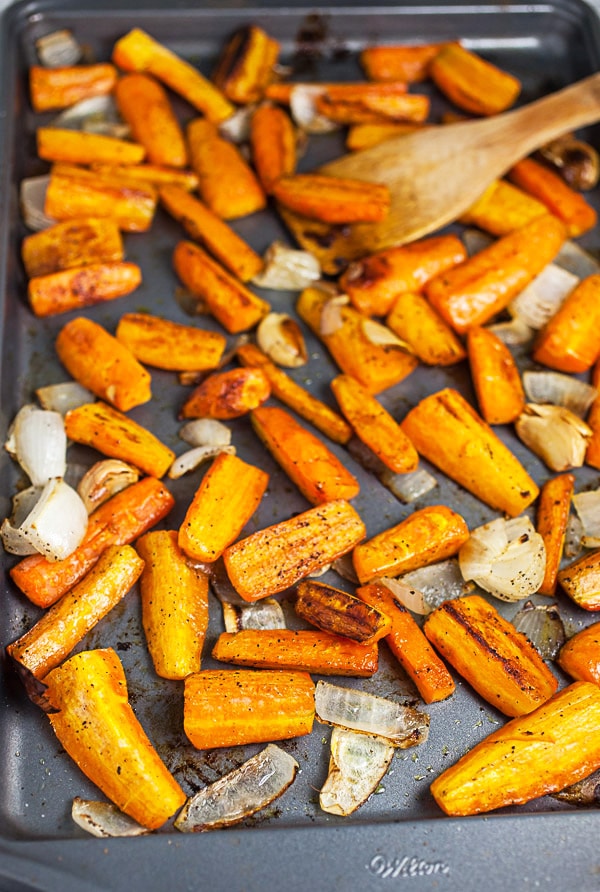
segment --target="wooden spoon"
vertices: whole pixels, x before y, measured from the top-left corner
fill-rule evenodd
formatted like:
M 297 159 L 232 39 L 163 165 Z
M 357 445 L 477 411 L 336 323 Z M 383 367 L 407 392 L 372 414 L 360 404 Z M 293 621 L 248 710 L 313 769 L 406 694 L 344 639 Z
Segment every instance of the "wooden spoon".
M 501 176 L 515 163 L 543 144 L 570 130 L 592 123 L 600 119 L 600 72 L 557 92 L 515 110 L 484 119 L 428 128 L 409 134 L 392 138 L 377 146 L 344 156 L 323 166 L 319 171 L 327 174 L 388 184 L 392 197 L 390 213 L 382 223 L 333 226 L 308 219 L 283 208 L 279 208 L 286 224 L 300 245 L 320 258 L 323 270 L 330 274 L 339 273 L 352 259 L 424 236 L 454 220 L 475 202 L 495 179 Z

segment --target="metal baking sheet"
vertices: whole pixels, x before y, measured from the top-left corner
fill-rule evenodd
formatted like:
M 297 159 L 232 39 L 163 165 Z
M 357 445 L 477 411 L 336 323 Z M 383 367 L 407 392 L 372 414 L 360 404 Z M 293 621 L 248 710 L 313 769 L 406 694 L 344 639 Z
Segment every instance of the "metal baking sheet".
M 43 715 L 27 698 L 4 662 L 0 679 L 0 890 L 31 890 L 163 890 L 174 884 L 179 890 L 376 889 L 397 888 L 454 890 L 507 889 L 598 889 L 600 812 L 577 810 L 548 797 L 482 818 L 444 818 L 429 794 L 429 781 L 504 720 L 457 678 L 457 692 L 450 701 L 425 707 L 432 719 L 429 741 L 417 749 L 398 752 L 381 791 L 351 818 L 335 818 L 318 810 L 318 791 L 327 773 L 329 731 L 318 724 L 310 737 L 282 743 L 300 763 L 301 771 L 292 788 L 270 809 L 235 828 L 187 837 L 168 826 L 150 836 L 133 840 L 93 840 L 71 822 L 71 798 L 99 796 L 61 749 Z M 142 27 L 208 74 L 226 37 L 241 24 L 258 23 L 282 43 L 282 61 L 293 66 L 296 77 L 334 81 L 360 78 L 356 54 L 363 46 L 378 42 L 425 42 L 457 38 L 523 80 L 523 103 L 599 69 L 600 33 L 596 9 L 578 0 L 545 3 L 401 4 L 311 6 L 231 3 L 211 7 L 206 4 L 84 0 L 34 0 L 12 6 L 3 15 L 0 39 L 0 286 L 2 294 L 0 436 L 4 438 L 9 421 L 39 386 L 66 378 L 52 350 L 55 336 L 72 314 L 38 321 L 26 307 L 26 279 L 19 258 L 19 244 L 25 233 L 18 208 L 18 185 L 23 177 L 47 171 L 35 155 L 34 128 L 49 118 L 32 115 L 27 96 L 27 68 L 35 59 L 35 39 L 58 28 L 69 27 L 99 60 L 108 59 L 115 40 L 133 27 Z M 125 666 L 133 707 L 166 763 L 189 792 L 240 764 L 256 747 L 198 753 L 183 736 L 181 686 L 155 676 L 144 646 L 136 594 L 132 592 L 85 640 L 80 647 L 115 646 Z M 121 313 L 145 309 L 185 322 L 190 318 L 176 296 L 178 283 L 170 265 L 171 250 L 184 233 L 160 210 L 150 234 L 125 236 L 127 258 L 141 263 L 145 282 L 133 295 L 85 312 L 112 331 Z M 258 444 L 245 418 L 232 423 L 237 454 L 264 467 L 271 475 L 270 491 L 246 531 L 266 526 L 308 506 Z M 152 372 L 154 400 L 131 413 L 180 453 L 177 412 L 187 392 L 170 373 Z M 465 365 L 449 370 L 421 369 L 380 397 L 397 418 L 427 393 L 449 384 L 471 393 Z M 354 501 L 371 535 L 401 520 L 410 511 L 334 445 L 360 479 L 361 493 Z M 4 576 L 1 593 L 0 630 L 2 648 L 29 627 L 39 614 Z M 438 474 L 439 488 L 417 504 L 447 503 L 461 512 L 472 528 L 494 516 L 484 505 Z M 310 366 L 292 373 L 321 398 L 333 404 L 328 384 L 336 370 L 320 344 L 306 332 L 311 354 Z M 415 693 L 383 646 L 378 676 L 360 685 L 384 695 L 409 698 Z M 261 252 L 285 231 L 270 212 L 236 222 L 233 226 Z M 200 472 L 170 484 L 178 505 L 163 525 L 176 529 L 201 476 Z M 307 170 L 343 150 L 339 135 L 314 138 L 300 165 Z M 6 515 L 20 476 L 10 459 L 0 450 L 0 506 Z M 501 432 L 540 483 L 550 475 L 542 464 L 505 431 Z M 573 629 L 587 624 L 594 618 L 560 598 L 560 609 Z M 219 605 L 214 598 L 204 667 L 211 667 L 210 646 L 221 629 Z M 293 308 L 294 294 L 263 292 L 277 311 Z M 578 487 L 600 485 L 596 471 L 578 471 Z M 598 229 L 581 240 L 591 251 L 600 249 Z M 75 448 L 71 459 L 90 464 L 91 452 Z M 176 105 L 184 121 L 194 115 L 187 106 Z M 586 136 L 597 144 L 597 131 L 591 127 Z M 500 605 L 509 618 L 518 608 Z M 332 573 L 324 580 L 344 586 Z

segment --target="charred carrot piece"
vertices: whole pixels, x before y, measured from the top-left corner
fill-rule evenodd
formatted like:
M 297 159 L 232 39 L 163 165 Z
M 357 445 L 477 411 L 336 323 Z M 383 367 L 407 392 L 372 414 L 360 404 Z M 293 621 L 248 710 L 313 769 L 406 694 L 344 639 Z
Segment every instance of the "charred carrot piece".
M 119 112 L 130 128 L 133 139 L 145 148 L 147 160 L 153 164 L 184 168 L 187 163 L 187 148 L 183 131 L 175 114 L 168 95 L 160 83 L 151 76 L 142 72 L 133 72 L 119 78 L 115 90 L 115 98 Z
M 389 313 L 398 295 L 404 292 L 420 292 L 431 279 L 462 263 L 467 257 L 466 250 L 459 238 L 450 234 L 420 240 L 411 244 L 385 250 L 351 263 L 339 280 L 340 289 L 349 296 L 354 306 L 365 315 L 385 316 Z
M 99 263 L 116 263 L 122 261 L 124 257 L 123 242 L 119 228 L 112 220 L 99 218 L 82 218 L 59 223 L 25 237 L 21 245 L 21 255 L 28 278 L 47 275 L 68 268 L 87 266 Z
M 262 258 L 216 214 L 207 206 L 181 187 L 169 185 L 159 188 L 159 195 L 162 205 L 177 221 L 181 223 L 191 238 L 199 242 L 231 273 L 244 282 L 248 281 L 260 272 L 264 265 Z
M 124 345 L 139 362 L 165 370 L 178 371 L 205 371 L 217 368 L 226 346 L 226 339 L 221 333 L 200 329 L 190 325 L 185 325 L 145 313 L 129 313 L 123 315 L 118 323 L 115 335 L 118 341 Z
M 280 669 L 304 671 L 321 675 L 338 675 L 350 677 L 370 677 L 378 670 L 378 644 L 366 645 L 341 636 L 318 630 L 254 630 L 249 629 L 234 633 L 220 633 L 211 655 L 216 659 L 236 665 L 267 669 Z
M 295 485 L 311 504 L 317 505 L 337 499 L 351 499 L 357 495 L 360 487 L 356 478 L 321 440 L 301 425 L 287 412 L 279 407 L 261 406 L 251 413 L 252 426 L 259 438 Z
M 34 314 L 39 317 L 45 317 L 83 308 L 122 297 L 132 292 L 142 283 L 142 273 L 140 267 L 134 263 L 122 261 L 93 263 L 33 277 L 28 281 L 27 292 L 29 304 Z
M 70 374 L 86 388 L 121 411 L 125 412 L 148 401 L 151 397 L 151 375 L 135 358 L 131 351 L 99 324 L 86 317 L 77 317 L 63 327 L 56 338 L 55 347 L 60 360 Z
M 184 692 L 184 731 L 193 746 L 200 750 L 266 742 L 303 736 L 311 732 L 314 719 L 314 683 L 307 672 L 263 669 L 259 670 L 245 669 L 223 670 L 214 669 L 195 673 L 186 678 Z
M 354 377 L 372 394 L 376 394 L 398 383 L 408 376 L 418 365 L 418 358 L 406 351 L 393 335 L 386 339 L 381 337 L 385 330 L 372 331 L 369 320 L 353 307 L 345 305 L 337 298 L 317 288 L 308 288 L 302 292 L 296 306 L 297 312 L 324 344 L 341 371 Z
M 301 386 L 274 363 L 255 344 L 242 344 L 236 350 L 236 355 L 243 366 L 250 367 L 260 367 L 271 385 L 271 394 L 335 442 L 346 444 L 352 435 L 352 429 L 340 415 Z
M 46 612 L 30 630 L 6 648 L 9 655 L 33 674 L 36 678 L 41 679 L 64 660 L 89 631 L 123 599 L 140 576 L 143 568 L 143 562 L 130 545 L 115 546 L 107 548 L 87 575 Z
M 467 356 L 463 345 L 454 332 L 440 316 L 423 295 L 415 292 L 405 291 L 397 297 L 386 319 L 386 324 L 410 349 L 422 363 L 434 366 L 448 366 L 456 364 Z
M 353 564 L 360 583 L 366 583 L 382 576 L 396 576 L 445 559 L 455 555 L 469 537 L 469 530 L 463 518 L 447 506 L 437 505 L 417 510 L 398 524 L 357 545 L 353 553 Z
M 120 179 L 81 170 L 69 173 L 52 170 L 47 190 L 44 210 L 48 216 L 58 221 L 93 216 L 112 219 L 121 230 L 142 232 L 148 230 L 153 220 L 157 201 L 156 190 L 142 183 L 135 186 L 126 184 Z
M 268 380 L 260 368 L 238 368 L 211 374 L 199 384 L 185 402 L 180 413 L 180 418 L 209 418 L 228 420 L 242 416 L 252 411 L 270 397 L 270 386 Z
M 377 222 L 386 218 L 389 209 L 390 195 L 386 185 L 345 178 L 332 177 L 320 174 L 296 174 L 282 177 L 273 185 L 272 192 L 275 199 L 287 208 L 305 217 L 332 224 L 360 222 Z
M 471 326 L 484 324 L 505 308 L 516 295 L 556 256 L 566 237 L 565 227 L 556 217 L 546 214 L 534 219 L 524 226 L 498 239 L 492 244 L 457 266 L 433 278 L 425 287 L 426 295 L 439 313 L 458 333 L 465 333 Z
M 375 84 L 339 84 L 326 86 L 315 96 L 315 107 L 318 113 L 339 125 L 349 125 L 363 123 L 378 123 L 392 121 L 409 121 L 421 123 L 427 119 L 430 108 L 430 98 L 423 94 L 409 94 L 405 82 Z
M 269 477 L 267 473 L 232 454 L 220 453 L 214 460 L 204 476 L 190 503 L 178 532 L 178 544 L 182 551 L 194 560 L 211 563 L 219 558 L 227 546 L 236 540 L 258 507 L 267 488 Z
M 577 560 L 558 572 L 557 577 L 558 583 L 562 589 L 576 605 L 585 610 L 592 611 L 600 610 L 600 550 L 596 550 L 586 553 Z
M 265 88 L 273 77 L 273 68 L 277 61 L 280 47 L 278 42 L 273 39 L 259 26 L 250 25 L 237 30 L 227 42 L 213 73 L 213 81 L 232 102 L 244 105 L 258 101 L 262 98 Z
M 531 158 L 526 158 L 517 163 L 508 173 L 510 180 L 526 192 L 530 194 L 547 207 L 548 211 L 563 221 L 570 237 L 576 237 L 593 228 L 597 221 L 597 213 L 581 194 L 568 185 L 560 175 L 545 165 Z
M 430 44 L 377 46 L 368 47 L 360 53 L 359 61 L 367 77 L 372 80 L 379 81 L 404 81 L 409 84 L 426 80 L 429 76 L 429 70 L 431 63 L 445 45 L 444 43 L 428 43 Z
M 357 436 L 368 446 L 387 467 L 398 473 L 403 473 L 416 470 L 419 459 L 418 454 L 410 441 L 393 417 L 363 385 L 350 375 L 338 375 L 331 382 L 331 387 L 344 417 L 348 420 Z
M 472 379 L 481 415 L 488 424 L 507 424 L 516 420 L 525 407 L 525 396 L 518 368 L 509 348 L 490 330 L 475 325 L 467 333 L 467 349 Z
M 518 79 L 487 61 L 477 54 L 455 42 L 446 44 L 433 58 L 429 67 L 430 76 L 442 92 L 459 108 L 470 113 L 480 115 L 492 115 L 504 111 L 512 106 L 521 92 L 521 84 Z
M 513 517 L 519 515 L 535 500 L 539 491 L 536 484 L 516 457 L 458 392 L 450 387 L 422 399 L 406 416 L 400 424 L 420 454 L 446 474 L 488 505 Z
M 525 225 L 534 219 L 547 213 L 548 209 L 543 203 L 516 186 L 505 180 L 497 180 L 489 186 L 480 198 L 459 218 L 459 222 L 468 225 L 475 226 L 495 236 L 503 236 Z
M 138 164 L 144 159 L 146 152 L 142 145 L 110 136 L 82 131 L 50 127 L 39 127 L 36 134 L 37 151 L 40 158 L 52 162 L 57 161 L 86 165 L 96 162 L 120 164 Z
M 527 714 L 550 698 L 558 688 L 558 681 L 529 640 L 483 598 L 476 594 L 447 601 L 427 616 L 424 627 L 425 635 L 441 654 L 469 683 L 482 697 L 506 715 L 513 716 Z
M 592 432 L 589 438 L 586 450 L 585 463 L 595 468 L 600 468 L 600 394 L 593 402 L 587 416 L 586 422 Z M 600 391 L 600 362 L 596 361 L 592 370 L 591 384 Z
M 273 185 L 283 176 L 294 174 L 297 160 L 297 140 L 295 128 L 289 116 L 283 108 L 269 104 L 263 104 L 253 113 L 250 124 L 250 144 L 254 166 L 264 190 L 269 195 L 272 191 Z
M 189 241 L 181 241 L 176 246 L 173 253 L 173 263 L 176 273 L 186 288 L 204 302 L 212 314 L 230 334 L 236 334 L 254 327 L 269 311 L 270 305 L 251 291 L 197 245 Z
M 600 623 L 596 622 L 574 634 L 563 646 L 558 654 L 557 661 L 561 668 L 575 680 L 591 682 L 600 685 Z
M 357 151 L 375 146 L 395 136 L 399 136 L 414 132 L 425 126 L 422 122 L 402 122 L 354 124 L 348 128 L 345 144 L 347 151 Z
M 117 70 L 111 63 L 96 63 L 94 64 L 83 64 L 53 68 L 37 65 L 31 66 L 29 70 L 29 84 L 31 104 L 35 112 L 44 112 L 63 109 L 89 98 L 106 95 L 112 92 L 117 80 Z
M 132 183 L 141 183 L 153 188 L 159 188 L 163 186 L 177 186 L 189 192 L 197 189 L 199 180 L 197 176 L 193 171 L 173 168 L 147 163 L 143 163 L 135 165 L 120 165 L 92 164 L 90 169 L 102 175 L 117 178 L 121 178 Z
M 525 803 L 532 799 L 561 790 L 594 772 L 600 765 L 600 738 L 598 734 L 598 723 L 600 715 L 600 692 L 596 685 L 585 682 L 574 682 L 525 717 L 515 718 L 483 740 L 433 782 L 430 789 L 440 808 L 449 815 L 477 814 L 506 806 Z
M 344 591 L 322 583 L 306 580 L 296 586 L 296 599 L 294 604 L 296 613 L 312 625 L 322 630 L 346 637 L 367 645 L 376 643 L 391 631 L 391 622 L 387 616 L 375 606 L 368 604 L 363 600 Z
M 266 195 L 255 174 L 234 144 L 220 136 L 217 127 L 206 119 L 196 118 L 189 123 L 186 131 L 191 165 L 199 179 L 199 191 L 202 198 L 213 212 L 224 219 L 237 219 L 264 209 L 266 205 Z
M 230 581 L 243 600 L 254 601 L 282 591 L 351 550 L 365 536 L 365 526 L 354 508 L 343 499 L 312 508 L 293 517 L 256 532 L 228 547 L 222 555 Z
M 22 592 L 35 604 L 41 607 L 49 607 L 81 580 L 94 565 L 108 546 L 129 544 L 166 516 L 174 505 L 174 498 L 160 481 L 152 477 L 146 477 L 113 496 L 90 515 L 85 536 L 78 548 L 66 559 L 52 562 L 39 555 L 24 558 L 10 570 L 10 576 Z
M 208 575 L 199 568 L 189 563 L 177 544 L 177 532 L 172 530 L 149 531 L 137 540 L 135 548 L 143 562 L 143 567 L 140 584 L 142 619 L 146 642 L 157 674 L 162 677 L 181 680 L 200 669 L 203 646 L 208 626 Z
M 600 275 L 596 274 L 584 278 L 567 297 L 540 333 L 534 344 L 532 355 L 535 361 L 563 372 L 579 373 L 588 371 L 597 360 L 600 354 L 600 344 L 597 337 L 597 326 L 600 322 Z
M 449 671 L 431 645 L 423 632 L 408 610 L 394 598 L 390 590 L 380 583 L 371 583 L 357 588 L 355 595 L 383 613 L 390 619 L 391 627 L 385 640 L 392 653 L 412 680 L 425 703 L 439 702 L 451 696 L 455 689 L 455 683 Z
M 113 63 L 125 71 L 143 71 L 152 75 L 181 96 L 211 121 L 219 123 L 231 116 L 235 109 L 219 89 L 206 78 L 194 67 L 141 29 L 134 28 L 115 43 L 113 50 Z
M 175 457 L 173 451 L 161 442 L 148 430 L 127 416 L 103 402 L 89 403 L 69 411 L 65 417 L 65 424 L 68 437 L 76 442 L 93 447 L 106 456 L 120 459 L 138 468 L 151 476 L 160 477 L 164 475 Z
M 538 594 L 554 596 L 557 584 L 557 576 L 563 553 L 564 544 L 575 480 L 573 474 L 562 474 L 548 480 L 541 488 L 537 512 L 536 528 L 544 540 L 546 555 L 546 565 L 544 578 L 538 590 Z
M 51 672 L 45 679 L 47 700 L 54 711 L 49 714 L 49 720 L 61 745 L 84 773 L 121 810 L 149 829 L 157 829 L 186 802 L 186 795 L 160 759 L 129 704 L 126 678 L 117 654 L 111 649 L 80 652 Z

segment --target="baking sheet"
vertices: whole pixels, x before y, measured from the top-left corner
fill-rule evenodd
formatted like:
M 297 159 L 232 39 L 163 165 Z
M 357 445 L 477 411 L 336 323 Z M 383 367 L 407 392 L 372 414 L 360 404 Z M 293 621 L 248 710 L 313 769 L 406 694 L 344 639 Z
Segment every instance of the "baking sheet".
M 600 827 L 600 814 L 577 811 L 548 798 L 483 818 L 460 820 L 443 817 L 427 791 L 431 780 L 504 719 L 460 682 L 452 700 L 424 708 L 431 716 L 430 740 L 418 748 L 399 752 L 380 792 L 350 819 L 320 813 L 317 792 L 327 773 L 329 730 L 318 724 L 310 737 L 280 744 L 296 757 L 302 769 L 294 785 L 274 806 L 237 828 L 189 837 L 167 828 L 137 840 L 91 840 L 71 822 L 70 805 L 74 795 L 95 798 L 99 794 L 61 751 L 42 713 L 29 702 L 5 665 L 0 680 L 0 889 L 163 889 L 175 881 L 180 889 L 376 888 L 411 881 L 412 888 L 451 889 L 509 888 L 598 889 L 600 861 L 594 841 Z M 0 435 L 37 386 L 66 378 L 51 348 L 57 332 L 73 314 L 36 321 L 25 304 L 25 277 L 17 254 L 25 231 L 18 211 L 18 182 L 48 168 L 35 157 L 34 128 L 49 118 L 32 114 L 27 100 L 26 71 L 35 59 L 34 39 L 57 28 L 67 27 L 102 60 L 109 58 L 113 42 L 132 27 L 142 27 L 208 73 L 225 38 L 240 24 L 257 23 L 282 43 L 282 61 L 293 64 L 298 77 L 332 81 L 360 78 L 356 52 L 372 42 L 419 42 L 458 38 L 523 80 L 523 103 L 599 69 L 600 39 L 596 12 L 580 2 L 505 5 L 345 6 L 320 8 L 293 6 L 164 8 L 158 3 L 48 2 L 17 4 L 5 14 L 0 35 L 2 114 L 0 121 L 0 280 L 3 294 Z M 133 707 L 165 761 L 189 791 L 229 771 L 258 748 L 249 747 L 197 754 L 183 737 L 181 686 L 155 677 L 143 641 L 134 591 L 86 639 L 80 647 L 114 646 L 125 665 Z M 150 234 L 125 236 L 127 258 L 141 264 L 145 284 L 131 296 L 85 312 L 111 330 L 122 313 L 144 309 L 185 322 L 190 320 L 176 296 L 178 283 L 169 263 L 173 246 L 186 235 L 160 211 Z M 233 423 L 233 441 L 241 457 L 261 464 L 271 475 L 270 492 L 246 530 L 264 527 L 308 506 L 258 444 L 245 418 Z M 178 438 L 177 411 L 187 391 L 169 373 L 152 372 L 154 400 L 130 413 L 179 453 L 185 448 Z M 423 369 L 379 398 L 399 418 L 426 393 L 449 384 L 471 394 L 465 365 L 448 370 Z M 372 535 L 404 518 L 410 511 L 334 445 L 360 479 L 362 493 L 353 501 Z M 39 612 L 4 578 L 0 625 L 3 647 L 32 624 Z M 471 528 L 493 517 L 492 511 L 438 473 L 439 487 L 417 505 L 445 502 L 461 512 Z M 336 370 L 320 344 L 307 331 L 311 364 L 293 375 L 333 406 L 328 383 Z M 414 691 L 384 647 L 378 676 L 359 685 L 383 695 L 412 698 Z M 233 224 L 261 252 L 285 230 L 266 212 Z M 176 529 L 200 479 L 200 472 L 170 484 L 178 505 L 163 525 Z M 306 170 L 342 151 L 338 135 L 314 138 L 301 166 Z M 0 503 L 4 517 L 20 477 L 5 453 L 0 454 Z M 540 483 L 549 471 L 520 444 L 503 433 Z M 575 629 L 590 622 L 591 617 L 562 599 L 561 611 Z M 277 311 L 292 308 L 295 294 L 261 292 Z M 578 488 L 598 485 L 598 473 L 588 468 L 578 473 Z M 221 627 L 215 599 L 206 655 Z M 70 458 L 90 464 L 92 453 L 78 447 Z M 593 251 L 599 248 L 597 231 L 581 241 Z M 183 121 L 194 115 L 187 106 L 177 104 Z M 339 577 L 330 574 L 323 580 L 345 587 Z M 518 607 L 499 605 L 511 617 Z M 598 144 L 595 128 L 585 134 Z

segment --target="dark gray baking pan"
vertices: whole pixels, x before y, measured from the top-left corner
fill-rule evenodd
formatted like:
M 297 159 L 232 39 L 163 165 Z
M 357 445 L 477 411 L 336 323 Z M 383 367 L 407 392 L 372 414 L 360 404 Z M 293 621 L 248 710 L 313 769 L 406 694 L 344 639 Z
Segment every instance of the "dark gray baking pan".
M 426 707 L 432 719 L 429 740 L 417 749 L 399 752 L 378 793 L 350 818 L 336 818 L 318 810 L 318 792 L 327 772 L 329 729 L 318 725 L 309 737 L 283 743 L 302 768 L 295 783 L 271 808 L 234 828 L 186 837 L 169 826 L 152 835 L 134 840 L 100 840 L 89 837 L 70 820 L 72 797 L 98 798 L 98 793 L 61 750 L 43 713 L 27 699 L 17 679 L 3 662 L 0 678 L 0 889 L 73 892 L 179 890 L 421 889 L 425 890 L 598 889 L 600 885 L 600 812 L 577 809 L 549 797 L 486 817 L 456 820 L 441 815 L 429 792 L 429 781 L 504 720 L 457 678 L 457 692 L 451 700 Z M 69 28 L 97 59 L 108 59 L 114 41 L 133 27 L 140 26 L 209 74 L 225 38 L 241 24 L 259 23 L 282 43 L 282 61 L 292 66 L 294 77 L 335 81 L 360 78 L 357 52 L 372 42 L 424 42 L 457 38 L 523 80 L 523 103 L 599 69 L 600 35 L 596 10 L 578 0 L 526 3 L 333 5 L 317 9 L 299 4 L 250 6 L 234 0 L 215 8 L 204 4 L 84 0 L 32 0 L 8 8 L 0 32 L 0 150 L 1 438 L 18 408 L 32 398 L 35 387 L 65 379 L 52 348 L 55 335 L 70 316 L 36 320 L 27 307 L 18 245 L 25 233 L 18 207 L 19 180 L 47 169 L 35 156 L 34 128 L 47 118 L 32 115 L 27 94 L 27 68 L 35 59 L 35 39 L 58 28 Z M 182 729 L 181 686 L 157 678 L 146 654 L 135 591 L 89 635 L 80 647 L 115 646 L 124 664 L 134 709 L 165 761 L 189 793 L 241 763 L 254 748 L 200 753 L 187 744 Z M 144 283 L 133 295 L 87 312 L 111 331 L 122 312 L 144 309 L 189 322 L 170 263 L 172 248 L 184 233 L 160 211 L 150 233 L 126 238 L 127 257 L 142 264 Z M 256 441 L 246 419 L 231 424 L 239 455 L 262 465 L 271 475 L 270 491 L 247 530 L 264 526 L 308 507 Z M 131 413 L 180 453 L 177 412 L 186 392 L 169 373 L 153 372 L 153 401 Z M 371 535 L 399 521 L 410 511 L 336 446 L 360 479 L 361 492 L 355 501 Z M 471 396 L 465 367 L 445 371 L 424 369 L 380 396 L 385 405 L 399 417 L 424 394 L 450 383 Z M 4 575 L 1 593 L 0 630 L 2 648 L 33 623 L 38 614 Z M 418 504 L 447 502 L 475 526 L 494 516 L 484 505 L 438 474 L 439 487 Z M 329 381 L 336 370 L 320 345 L 306 332 L 311 354 L 310 366 L 292 374 L 330 403 Z M 368 690 L 402 698 L 415 693 L 383 646 L 378 676 L 363 683 Z M 235 228 L 260 251 L 285 233 L 270 211 L 236 222 Z M 4 516 L 20 479 L 12 461 L 0 449 L 0 505 Z M 178 505 L 166 523 L 176 528 L 203 472 L 199 471 L 171 485 Z M 305 169 L 343 150 L 339 135 L 314 138 L 301 166 Z M 505 430 L 500 431 L 541 484 L 548 476 L 547 469 Z M 574 630 L 592 621 L 593 617 L 559 597 L 560 611 Z M 204 666 L 211 667 L 210 645 L 223 626 L 215 598 Z M 293 311 L 295 294 L 269 292 L 274 309 Z M 578 488 L 598 485 L 598 475 L 590 469 L 577 472 Z M 597 229 L 582 240 L 591 251 L 599 249 Z M 72 460 L 90 464 L 93 457 L 82 450 Z M 184 121 L 193 115 L 189 108 L 177 105 Z M 500 606 L 510 619 L 517 606 Z M 592 127 L 584 136 L 595 142 L 598 136 Z M 325 580 L 346 585 L 332 573 Z

